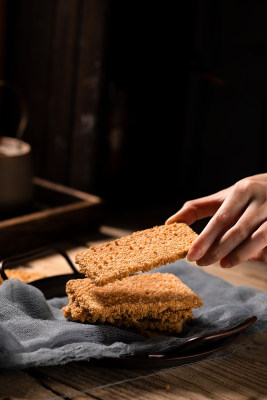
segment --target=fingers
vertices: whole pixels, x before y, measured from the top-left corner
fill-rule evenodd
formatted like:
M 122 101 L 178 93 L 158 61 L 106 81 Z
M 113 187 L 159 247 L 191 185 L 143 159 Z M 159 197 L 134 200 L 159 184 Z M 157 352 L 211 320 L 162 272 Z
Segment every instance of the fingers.
M 166 224 L 170 224 L 174 222 L 183 222 L 189 225 L 200 219 L 214 215 L 220 206 L 223 200 L 217 192 L 216 194 L 198 199 L 189 201 L 185 203 L 183 207 L 175 214 L 169 218 L 166 222 Z
M 220 260 L 223 267 L 232 266 L 250 258 L 267 262 L 267 241 L 266 236 L 267 224 L 266 220 L 267 216 L 267 174 L 260 175 L 246 178 L 238 182 L 233 186 L 213 195 L 190 201 L 184 204 L 181 210 L 167 220 L 167 224 L 175 222 L 184 222 L 190 225 L 197 220 L 209 216 L 213 216 L 203 231 L 195 241 L 189 250 L 188 257 L 189 261 L 197 261 L 198 265 L 208 265 Z
M 204 266 L 212 264 L 219 260 L 223 259 L 251 235 L 257 228 L 262 222 L 260 214 L 256 204 L 252 203 L 245 211 L 237 222 L 218 240 L 216 240 L 210 248 L 202 258 L 197 261 L 199 266 Z
M 188 259 L 191 261 L 195 261 L 199 260 L 204 257 L 207 252 L 217 239 L 218 241 L 229 228 L 235 224 L 238 219 L 242 214 L 246 208 L 249 199 L 249 195 L 246 191 L 240 190 L 236 190 L 233 188 L 221 206 L 202 232 L 196 240 L 192 246 L 188 254 Z
M 224 258 L 220 261 L 221 266 L 225 268 L 229 268 L 249 259 L 252 254 L 262 253 L 266 255 L 267 233 L 267 221 L 265 221 L 253 234 L 240 245 Z

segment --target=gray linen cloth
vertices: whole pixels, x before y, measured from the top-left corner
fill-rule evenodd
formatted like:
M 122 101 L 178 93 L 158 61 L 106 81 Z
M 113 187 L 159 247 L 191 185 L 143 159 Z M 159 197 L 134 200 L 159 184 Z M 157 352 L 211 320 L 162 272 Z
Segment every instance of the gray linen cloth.
M 23 368 L 43 365 L 52 365 L 103 357 L 142 356 L 146 354 L 173 349 L 182 344 L 189 337 L 193 337 L 197 335 L 231 328 L 253 315 L 257 316 L 258 322 L 247 330 L 251 332 L 266 330 L 267 326 L 267 294 L 255 289 L 247 287 L 236 287 L 218 278 L 206 273 L 200 268 L 194 267 L 183 261 L 179 262 L 155 270 L 162 272 L 170 272 L 177 276 L 203 299 L 204 306 L 194 311 L 195 318 L 190 326 L 184 330 L 182 334 L 168 337 L 164 336 L 148 339 L 136 334 L 114 327 L 106 325 L 94 325 L 68 321 L 63 315 L 61 309 L 67 302 L 67 298 L 56 298 L 46 301 L 43 295 L 38 289 L 14 279 L 6 280 L 0 287 L 0 368 Z

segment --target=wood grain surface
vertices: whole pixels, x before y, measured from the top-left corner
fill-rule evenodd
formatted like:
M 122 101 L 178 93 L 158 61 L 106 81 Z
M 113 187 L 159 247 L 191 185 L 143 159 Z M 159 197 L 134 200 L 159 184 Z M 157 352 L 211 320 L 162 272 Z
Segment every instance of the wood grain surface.
M 24 215 L 8 218 L 0 221 L 0 234 L 1 240 L 0 255 L 0 259 L 22 253 L 42 246 L 51 244 L 59 237 L 63 238 L 69 235 L 73 236 L 75 231 L 78 232 L 93 230 L 99 227 L 102 216 L 102 201 L 99 197 L 49 181 L 35 177 L 33 180 L 35 194 L 32 209 L 26 210 Z
M 6 31 L 5 33 L 6 27 L 6 0 L 0 0 L 0 80 L 2 80 L 4 75 L 4 64 L 5 56 L 4 58 L 5 48 L 5 39 Z
M 94 191 L 92 185 L 99 173 L 94 164 L 96 154 L 102 158 L 101 149 L 96 149 L 96 143 L 100 135 L 99 124 L 104 117 L 101 106 L 105 49 L 109 2 L 105 0 L 47 0 L 39 2 L 32 0 L 11 2 L 0 0 L 0 56 L 3 45 L 8 49 L 5 55 L 5 79 L 20 89 L 27 101 L 30 116 L 24 139 L 31 144 L 34 170 L 37 175 L 50 180 L 88 191 Z M 4 33 L 4 25 L 1 16 L 6 2 L 7 25 L 6 41 L 1 40 Z M 16 114 L 9 109 L 9 120 L 16 120 Z M 0 57 L 0 75 L 4 66 Z
M 212 359 L 205 360 L 190 365 L 159 370 L 141 370 L 109 369 L 98 367 L 86 362 L 72 363 L 62 366 L 42 367 L 19 371 L 0 370 L 0 399 L 43 399 L 47 400 L 58 399 L 71 399 L 75 400 L 90 399 L 108 400 L 113 399 L 123 400 L 128 399 L 156 400 L 179 399 L 216 399 L 235 400 L 248 399 L 252 400 L 267 399 L 267 334 L 248 335 L 243 333 L 225 350 L 219 353 Z M 256 262 L 248 262 L 236 267 L 225 270 L 216 265 L 204 268 L 207 272 L 220 277 L 235 285 L 246 285 L 266 291 L 267 287 L 266 275 L 267 271 L 267 265 Z M 81 243 L 95 244 L 130 233 L 129 231 L 103 226 L 98 234 L 79 238 L 81 245 L 76 245 L 69 249 L 68 254 L 72 260 L 77 251 L 84 247 Z M 56 255 L 29 263 L 24 268 L 44 273 L 48 275 L 65 272 L 69 270 L 60 257 Z

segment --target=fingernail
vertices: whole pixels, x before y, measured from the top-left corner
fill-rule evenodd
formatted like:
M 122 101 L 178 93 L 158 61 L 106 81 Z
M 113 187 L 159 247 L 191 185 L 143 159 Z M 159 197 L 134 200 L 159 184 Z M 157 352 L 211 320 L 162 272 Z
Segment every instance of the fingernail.
M 189 261 L 195 261 L 199 260 L 202 256 L 202 251 L 199 249 L 195 248 L 190 251 L 189 252 L 187 257 Z
M 177 213 L 176 213 L 172 215 L 166 220 L 166 222 L 170 222 L 176 219 Z
M 232 265 L 230 261 L 226 259 L 222 259 L 220 262 L 221 267 L 226 268 L 230 268 Z

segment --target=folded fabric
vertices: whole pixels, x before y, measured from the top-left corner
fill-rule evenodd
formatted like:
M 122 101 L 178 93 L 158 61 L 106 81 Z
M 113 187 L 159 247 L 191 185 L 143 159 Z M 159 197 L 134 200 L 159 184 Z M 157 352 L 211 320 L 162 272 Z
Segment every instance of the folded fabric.
M 258 322 L 246 331 L 250 332 L 260 331 L 267 328 L 267 314 L 266 310 L 267 294 L 255 289 L 247 287 L 235 287 L 226 282 L 182 261 L 178 261 L 154 271 L 172 273 L 178 277 L 202 298 L 204 306 L 194 311 L 194 319 L 191 325 L 178 335 L 157 337 L 157 340 L 145 338 L 139 335 L 114 326 L 93 324 L 68 321 L 63 314 L 61 308 L 67 305 L 67 298 L 57 298 L 47 301 L 39 290 L 29 285 L 13 279 L 4 282 L 0 287 L 0 368 L 24 368 L 33 366 L 62 364 L 73 361 L 89 360 L 93 358 L 109 357 L 138 356 L 169 350 L 182 345 L 187 338 L 197 335 L 232 328 L 254 314 L 258 317 Z

